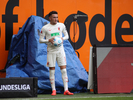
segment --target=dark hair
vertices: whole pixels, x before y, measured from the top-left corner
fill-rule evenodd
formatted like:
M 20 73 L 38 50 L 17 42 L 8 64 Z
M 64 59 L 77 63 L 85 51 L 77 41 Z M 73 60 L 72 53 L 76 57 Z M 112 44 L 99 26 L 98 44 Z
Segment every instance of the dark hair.
M 48 15 L 49 18 L 52 14 L 58 14 L 56 11 L 51 11 Z

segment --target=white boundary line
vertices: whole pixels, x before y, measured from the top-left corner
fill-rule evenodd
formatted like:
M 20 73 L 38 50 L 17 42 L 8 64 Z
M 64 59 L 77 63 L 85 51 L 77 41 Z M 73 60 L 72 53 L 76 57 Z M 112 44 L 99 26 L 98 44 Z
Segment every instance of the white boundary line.
M 100 96 L 90 97 L 86 96 L 88 97 L 67 97 L 55 98 L 37 98 L 40 99 L 45 99 L 43 100 L 48 99 L 75 99 L 78 98 L 76 99 L 81 98 L 104 98 L 117 97 L 133 97 L 133 96 Z M 33 100 L 34 100 L 34 99 L 33 98 Z
M 40 97 L 34 98 L 6 98 L 6 100 L 39 100 L 52 99 L 57 99 L 55 100 L 60 99 L 58 100 L 63 99 L 74 99 L 78 98 L 76 99 L 81 98 L 104 98 L 117 97 L 133 97 L 133 95 L 128 95 L 130 96 L 90 96 L 76 97 L 64 97 L 66 96 L 62 97 L 58 97 L 54 96 L 56 97 L 46 98 L 38 98 Z M 4 98 L 3 100 L 5 100 Z M 1 98 L 1 100 L 2 100 L 2 99 Z

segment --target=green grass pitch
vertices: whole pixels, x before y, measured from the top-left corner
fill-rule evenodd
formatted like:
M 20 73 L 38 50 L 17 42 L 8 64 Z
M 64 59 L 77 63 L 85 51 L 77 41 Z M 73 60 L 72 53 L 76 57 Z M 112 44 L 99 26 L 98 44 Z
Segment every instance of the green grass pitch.
M 38 94 L 38 96 L 33 98 L 34 97 L 26 98 L 0 98 L 2 100 L 55 100 L 53 99 L 58 100 L 133 100 L 133 93 L 127 94 L 122 93 L 120 94 L 96 94 L 90 93 L 86 92 L 88 93 L 77 93 L 73 95 L 68 96 L 70 95 L 57 94 L 56 96 L 52 96 L 49 94 Z

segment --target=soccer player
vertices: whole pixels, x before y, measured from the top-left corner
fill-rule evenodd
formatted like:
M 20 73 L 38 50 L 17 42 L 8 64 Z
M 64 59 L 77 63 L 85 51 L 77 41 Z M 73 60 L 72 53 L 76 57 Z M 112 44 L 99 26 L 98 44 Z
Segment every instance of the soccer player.
M 62 75 L 63 82 L 64 86 L 64 95 L 73 95 L 73 93 L 69 92 L 68 87 L 68 79 L 66 67 L 66 56 L 64 50 L 63 43 L 61 46 L 57 47 L 56 47 L 53 45 L 51 44 L 53 44 L 53 40 L 55 36 L 61 37 L 63 41 L 64 40 L 67 40 L 69 38 L 65 25 L 63 23 L 59 23 L 58 20 L 58 13 L 56 11 L 52 11 L 48 14 L 49 20 L 50 18 L 50 23 L 42 27 L 41 31 L 40 36 L 39 42 L 42 43 L 46 43 L 47 45 L 47 65 L 49 68 L 49 70 L 50 76 L 49 76 L 51 84 L 52 90 L 52 94 L 50 95 L 56 95 L 55 78 L 55 65 L 57 60 L 58 65 L 60 68 Z M 62 37 L 62 32 L 64 35 L 64 37 Z M 45 40 L 44 38 L 45 36 Z

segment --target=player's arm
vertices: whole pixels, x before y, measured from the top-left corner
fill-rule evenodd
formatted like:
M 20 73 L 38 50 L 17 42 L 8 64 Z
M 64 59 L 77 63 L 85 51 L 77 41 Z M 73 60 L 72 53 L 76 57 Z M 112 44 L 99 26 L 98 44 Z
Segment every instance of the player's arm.
M 48 43 L 49 41 L 49 40 L 44 38 L 46 34 L 45 29 L 43 27 L 41 30 L 39 41 L 41 43 Z
M 69 39 L 69 37 L 68 33 L 64 24 L 63 25 L 63 31 L 64 37 L 61 39 L 65 40 Z

